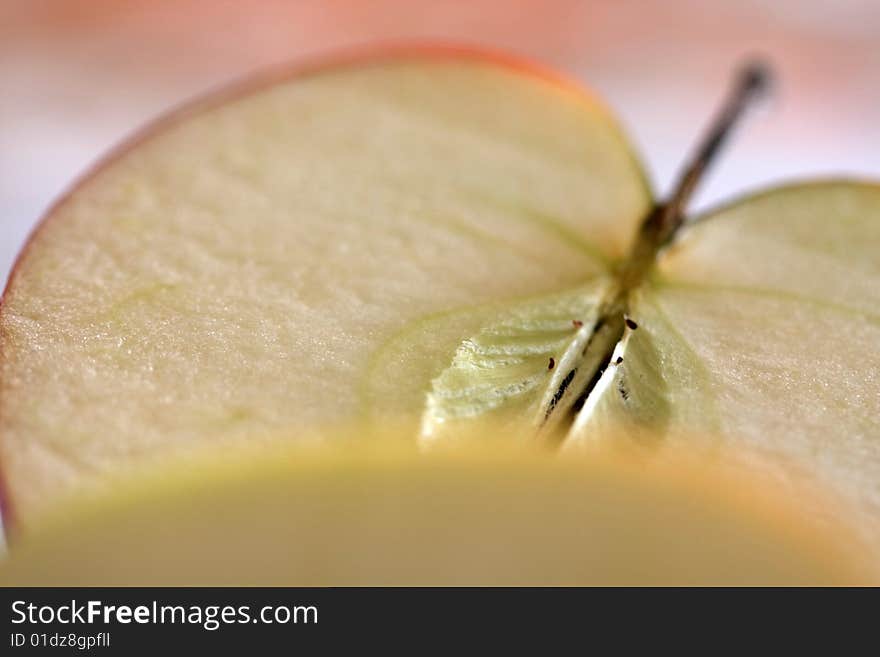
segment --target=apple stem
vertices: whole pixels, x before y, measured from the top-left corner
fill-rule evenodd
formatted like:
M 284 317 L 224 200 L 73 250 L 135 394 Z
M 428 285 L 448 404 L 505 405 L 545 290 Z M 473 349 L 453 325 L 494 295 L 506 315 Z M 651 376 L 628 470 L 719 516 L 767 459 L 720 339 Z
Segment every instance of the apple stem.
M 628 257 L 621 262 L 618 272 L 618 286 L 612 295 L 602 303 L 592 337 L 585 346 L 580 362 L 569 370 L 543 412 L 539 432 L 550 445 L 557 446 L 566 434 L 559 426 L 568 426 L 575 412 L 583 405 L 610 364 L 617 345 L 623 337 L 626 329 L 635 330 L 639 325 L 628 316 L 629 293 L 638 286 L 653 267 L 660 249 L 670 242 L 685 222 L 684 209 L 702 178 L 717 157 L 722 147 L 751 104 L 770 87 L 771 75 L 768 65 L 760 62 L 750 62 L 737 73 L 733 86 L 719 113 L 685 169 L 667 200 L 655 206 L 644 220 Z M 629 393 L 622 389 L 624 400 Z M 587 359 L 589 349 L 593 354 Z M 550 370 L 556 365 L 552 360 Z
M 749 108 L 771 85 L 772 76 L 769 66 L 762 62 L 755 61 L 747 64 L 738 71 L 731 90 L 705 137 L 699 144 L 693 157 L 683 171 L 667 200 L 655 206 L 643 222 L 629 256 L 622 264 L 620 269 L 621 297 L 641 283 L 644 276 L 654 265 L 658 252 L 674 238 L 686 220 L 684 210 L 699 183 L 720 152 L 722 147 Z
M 716 158 L 736 126 L 754 103 L 768 92 L 772 84 L 772 73 L 768 64 L 762 61 L 753 61 L 748 63 L 737 72 L 731 89 L 717 116 L 696 151 L 694 156 L 683 171 L 669 197 L 659 208 L 658 216 L 659 228 L 657 236 L 659 245 L 664 245 L 673 238 L 685 220 L 684 210 L 699 183 Z

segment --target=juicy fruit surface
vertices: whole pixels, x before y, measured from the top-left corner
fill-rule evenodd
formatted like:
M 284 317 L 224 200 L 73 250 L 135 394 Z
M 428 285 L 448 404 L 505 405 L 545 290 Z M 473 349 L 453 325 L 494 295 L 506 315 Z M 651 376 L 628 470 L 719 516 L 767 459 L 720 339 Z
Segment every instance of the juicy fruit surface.
M 431 454 L 375 448 L 367 450 L 311 450 L 251 459 L 239 455 L 223 462 L 189 464 L 117 489 L 115 497 L 72 508 L 24 539 L 0 570 L 2 585 L 345 585 L 800 584 L 867 584 L 877 580 L 845 526 L 821 529 L 806 523 L 771 489 L 731 475 L 710 462 L 669 459 L 640 464 L 614 459 L 554 459 L 532 452 L 461 450 Z
M 90 177 L 56 208 L 20 260 L 0 312 L 0 462 L 15 514 L 21 519 L 62 492 L 97 475 L 209 442 L 225 444 L 256 440 L 273 432 L 348 421 L 373 408 L 419 414 L 428 382 L 448 366 L 462 338 L 483 327 L 466 309 L 571 288 L 608 271 L 610 261 L 622 255 L 650 201 L 639 167 L 609 116 L 589 98 L 559 83 L 481 57 L 416 55 L 333 67 L 298 77 L 169 123 Z M 450 312 L 445 351 L 386 349 L 420 322 Z M 402 360 L 423 388 L 398 372 L 377 396 L 368 372 Z
M 821 484 L 844 495 L 861 514 L 861 527 L 880 546 L 880 257 L 880 185 L 831 182 L 778 189 L 731 205 L 699 221 L 660 257 L 653 280 L 634 295 L 630 311 L 641 327 L 634 334 L 623 363 L 607 372 L 607 391 L 590 417 L 578 418 L 567 443 L 571 446 L 619 440 L 622 427 L 631 427 L 630 436 L 645 443 L 686 444 L 693 450 L 731 446 L 767 465 L 774 476 L 784 480 L 796 472 L 814 475 Z

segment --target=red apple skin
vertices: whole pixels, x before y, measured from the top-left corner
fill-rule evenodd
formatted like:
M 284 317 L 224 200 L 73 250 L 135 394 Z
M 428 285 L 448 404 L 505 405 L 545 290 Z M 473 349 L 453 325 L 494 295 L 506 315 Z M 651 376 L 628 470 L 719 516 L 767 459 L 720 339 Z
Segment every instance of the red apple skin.
M 323 72 L 328 69 L 356 66 L 360 63 L 373 63 L 404 58 L 426 58 L 480 60 L 550 83 L 594 106 L 605 107 L 594 94 L 579 82 L 533 61 L 502 51 L 477 46 L 430 43 L 395 43 L 362 47 L 316 56 L 256 73 L 220 87 L 168 111 L 134 132 L 101 157 L 80 176 L 52 203 L 33 228 L 17 256 L 0 299 L 0 316 L 4 309 L 4 302 L 14 289 L 18 272 L 27 258 L 30 249 L 44 229 L 73 194 L 94 177 L 156 134 L 183 120 L 233 100 L 259 91 L 272 85 Z M 7 542 L 14 542 L 18 524 L 3 468 L 0 462 L 0 510 Z M 0 335 L 0 360 L 3 360 L 3 341 Z

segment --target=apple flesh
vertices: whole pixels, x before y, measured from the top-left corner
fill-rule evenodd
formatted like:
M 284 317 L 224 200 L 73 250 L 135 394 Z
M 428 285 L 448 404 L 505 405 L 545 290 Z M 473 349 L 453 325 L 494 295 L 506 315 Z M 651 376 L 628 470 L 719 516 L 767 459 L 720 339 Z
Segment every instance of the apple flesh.
M 805 475 L 845 499 L 864 535 L 880 553 L 880 263 L 876 254 L 880 238 L 880 185 L 868 182 L 833 180 L 775 188 L 726 206 L 698 219 L 660 256 L 648 280 L 632 295 L 629 311 L 639 328 L 626 336 L 620 352 L 621 362 L 608 368 L 593 395 L 593 405 L 577 417 L 565 443 L 567 450 L 598 444 L 685 447 L 695 453 L 713 453 L 723 446 L 732 456 L 761 464 L 767 476 L 782 482 Z
M 282 428 L 290 433 L 367 418 L 419 417 L 431 379 L 451 360 L 460 341 L 510 301 L 577 286 L 605 275 L 611 262 L 623 254 L 651 199 L 633 152 L 607 112 L 587 94 L 550 76 L 482 54 L 453 51 L 391 53 L 315 68 L 218 102 L 211 101 L 164 122 L 94 172 L 52 210 L 23 253 L 10 280 L 0 312 L 0 456 L 8 509 L 20 524 L 68 492 L 131 465 L 148 464 L 210 444 L 260 443 Z M 415 338 L 403 349 L 388 350 L 404 334 Z

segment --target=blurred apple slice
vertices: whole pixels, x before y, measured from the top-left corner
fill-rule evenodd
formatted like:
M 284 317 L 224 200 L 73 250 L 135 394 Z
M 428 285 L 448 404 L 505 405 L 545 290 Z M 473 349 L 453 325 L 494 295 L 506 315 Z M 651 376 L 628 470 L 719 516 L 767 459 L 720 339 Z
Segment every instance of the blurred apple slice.
M 610 458 L 556 459 L 526 450 L 464 448 L 423 453 L 371 439 L 371 448 L 269 451 L 257 456 L 236 450 L 174 466 L 116 487 L 113 495 L 61 507 L 42 526 L 25 536 L 0 570 L 1 585 L 313 585 L 359 585 L 790 584 L 872 584 L 878 574 L 848 527 L 841 522 L 822 527 L 804 520 L 800 503 L 816 508 L 828 502 L 804 490 L 796 498 L 782 496 L 770 486 L 730 472 L 719 461 L 689 459 L 672 453 L 653 461 Z
M 520 64 L 476 52 L 435 51 L 382 54 L 349 60 L 280 77 L 185 110 L 149 130 L 101 166 L 53 208 L 16 264 L 0 312 L 0 453 L 7 511 L 21 522 L 63 494 L 103 475 L 201 446 L 245 443 L 278 429 L 293 431 L 369 417 L 411 416 L 417 424 L 430 382 L 451 364 L 462 339 L 499 320 L 505 307 L 524 299 L 605 280 L 613 261 L 623 256 L 651 199 L 633 151 L 603 107 L 574 86 Z

